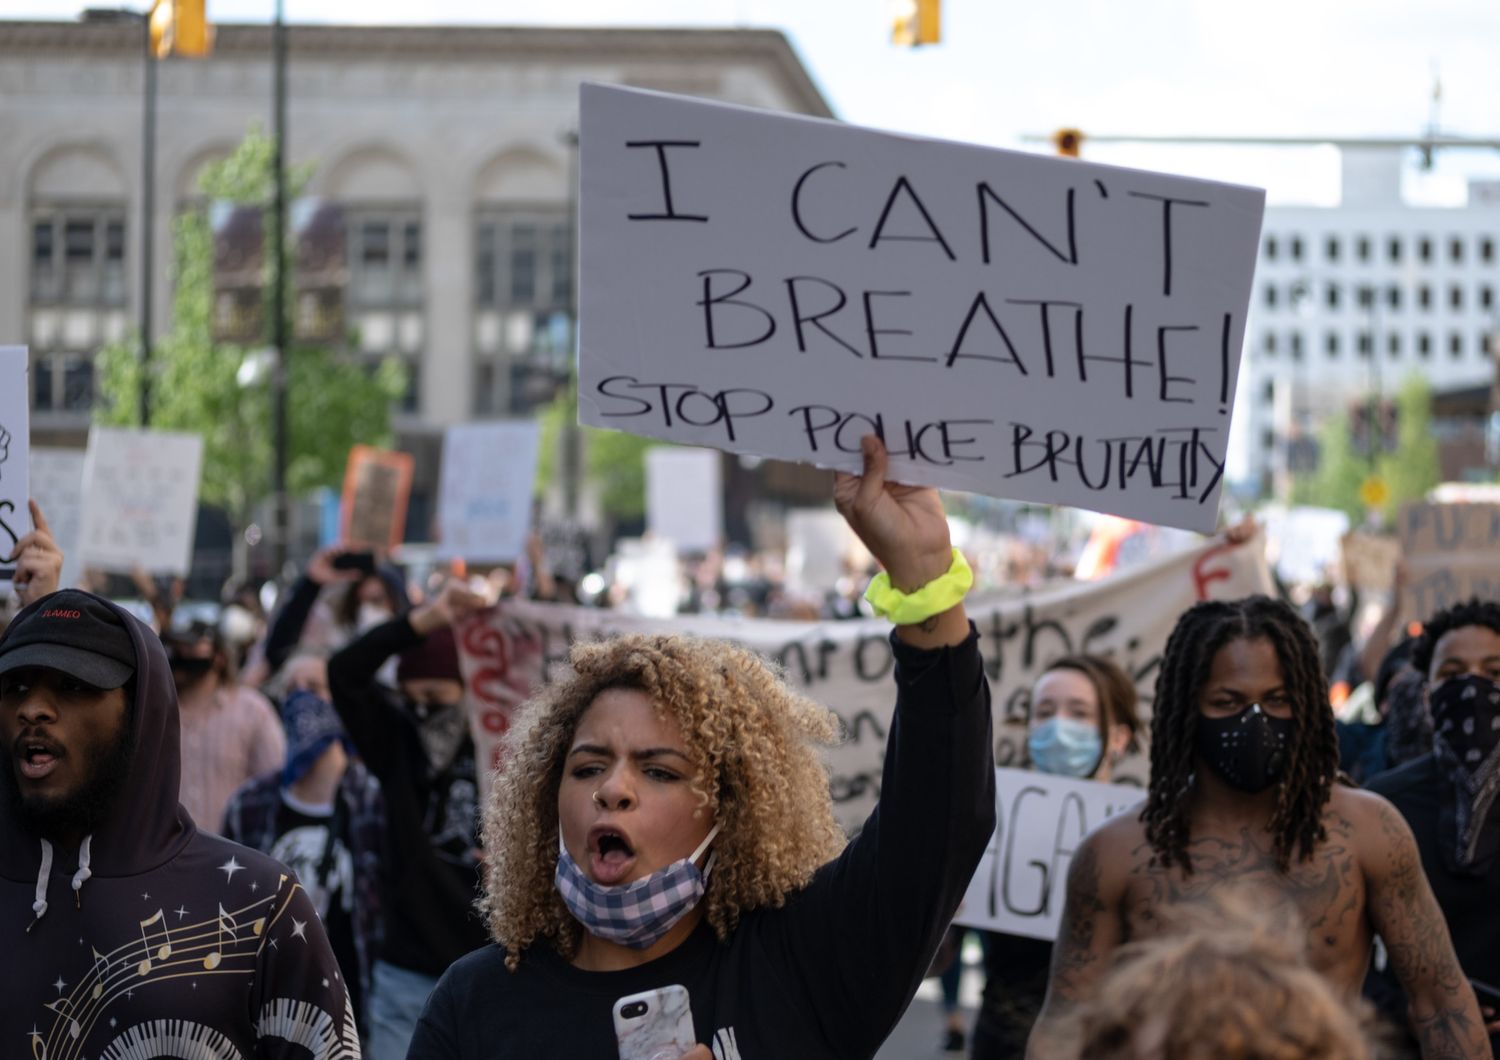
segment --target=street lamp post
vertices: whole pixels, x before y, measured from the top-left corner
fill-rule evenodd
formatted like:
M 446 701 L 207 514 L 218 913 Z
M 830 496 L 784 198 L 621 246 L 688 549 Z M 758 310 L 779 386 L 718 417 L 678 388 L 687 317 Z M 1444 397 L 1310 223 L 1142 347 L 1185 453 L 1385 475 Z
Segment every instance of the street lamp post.
M 274 359 L 271 383 L 273 438 L 272 488 L 273 492 L 273 562 L 276 575 L 281 575 L 287 561 L 288 541 L 288 503 L 286 481 L 288 458 L 287 413 L 287 342 L 285 253 L 286 201 L 285 159 L 287 42 L 282 0 L 276 0 L 272 37 L 273 59 L 273 128 L 272 289 L 271 310 Z
M 140 386 L 138 394 L 138 411 L 141 428 L 150 426 L 151 388 L 153 274 L 156 116 L 157 106 L 157 60 L 154 56 L 150 9 L 142 17 L 144 77 L 144 93 L 142 168 L 140 319 Z

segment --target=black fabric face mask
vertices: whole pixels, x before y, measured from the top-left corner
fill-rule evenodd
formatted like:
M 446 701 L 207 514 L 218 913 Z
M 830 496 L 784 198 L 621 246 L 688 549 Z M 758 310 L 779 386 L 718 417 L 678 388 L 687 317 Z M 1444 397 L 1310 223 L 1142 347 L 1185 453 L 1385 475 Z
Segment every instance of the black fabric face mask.
M 1263 791 L 1278 781 L 1285 770 L 1293 724 L 1291 718 L 1276 718 L 1266 714 L 1258 704 L 1251 704 L 1235 715 L 1219 718 L 1200 716 L 1197 721 L 1195 749 L 1211 769 L 1232 787 L 1251 794 Z
M 1447 679 L 1429 690 L 1429 702 L 1434 731 L 1433 748 L 1440 765 L 1455 788 L 1455 798 L 1443 811 L 1444 824 L 1456 841 L 1452 864 L 1459 869 L 1484 869 L 1500 851 L 1500 825 L 1488 820 L 1500 794 L 1500 685 L 1482 676 L 1468 674 Z

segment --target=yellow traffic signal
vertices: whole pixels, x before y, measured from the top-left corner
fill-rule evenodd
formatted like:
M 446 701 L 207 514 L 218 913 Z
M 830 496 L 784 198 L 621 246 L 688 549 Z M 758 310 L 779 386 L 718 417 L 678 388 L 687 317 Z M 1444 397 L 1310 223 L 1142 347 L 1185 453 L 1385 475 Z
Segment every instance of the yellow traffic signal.
M 159 59 L 172 55 L 187 57 L 205 57 L 212 51 L 213 29 L 207 19 L 204 0 L 154 0 L 149 16 L 152 54 Z
M 1059 130 L 1053 134 L 1052 141 L 1058 155 L 1068 157 L 1076 158 L 1080 157 L 1081 145 L 1084 138 L 1082 131 L 1072 128 Z
M 940 0 L 896 0 L 892 5 L 893 19 L 891 39 L 893 44 L 906 47 L 940 43 Z

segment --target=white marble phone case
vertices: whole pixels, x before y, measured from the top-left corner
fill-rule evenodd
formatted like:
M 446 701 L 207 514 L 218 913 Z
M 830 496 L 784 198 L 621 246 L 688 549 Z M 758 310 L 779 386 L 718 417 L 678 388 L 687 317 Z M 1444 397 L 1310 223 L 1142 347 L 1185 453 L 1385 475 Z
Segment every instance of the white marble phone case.
M 696 1044 L 688 989 L 680 985 L 671 985 L 621 998 L 614 1003 L 613 1012 L 620 1060 L 678 1060 Z

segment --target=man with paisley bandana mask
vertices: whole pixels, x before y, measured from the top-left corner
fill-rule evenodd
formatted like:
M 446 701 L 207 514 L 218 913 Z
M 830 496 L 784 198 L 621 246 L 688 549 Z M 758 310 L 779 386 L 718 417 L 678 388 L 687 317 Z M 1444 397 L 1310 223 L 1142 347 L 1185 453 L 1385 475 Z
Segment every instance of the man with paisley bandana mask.
M 485 602 L 456 581 L 424 605 L 366 631 L 328 660 L 328 678 L 332 701 L 357 753 L 382 785 L 387 807 L 387 846 L 394 854 L 387 872 L 389 890 L 384 947 L 373 969 L 367 1012 L 368 1057 L 372 1060 L 401 1060 L 427 995 L 450 963 L 486 942 L 485 927 L 472 908 L 479 888 L 478 787 L 474 748 L 469 732 L 453 625 Z M 390 690 L 377 676 L 391 658 L 396 658 L 397 691 Z
M 1431 753 L 1372 779 L 1368 788 L 1390 799 L 1416 834 L 1423 867 L 1452 934 L 1462 969 L 1479 991 L 1492 1046 L 1500 1044 L 1500 1004 L 1491 992 L 1500 982 L 1500 914 L 1500 786 L 1500 603 L 1473 599 L 1437 613 L 1426 624 L 1412 654 L 1412 663 L 1426 680 L 1424 696 L 1432 724 Z
M 1336 784 L 1339 749 L 1316 640 L 1306 623 L 1284 602 L 1261 596 L 1236 601 L 1201 601 L 1180 617 L 1164 651 L 1153 703 L 1150 792 L 1141 812 L 1114 817 L 1085 839 L 1072 859 L 1046 1003 L 1028 1047 L 1028 1057 L 1053 1057 L 1073 1005 L 1091 993 L 1115 950 L 1126 942 L 1163 934 L 1172 907 L 1215 900 L 1229 891 L 1305 928 L 1309 965 L 1352 1001 L 1363 983 L 1378 933 L 1409 999 L 1408 1016 L 1423 1057 L 1491 1057 L 1475 995 L 1465 980 L 1437 903 L 1424 876 L 1417 845 L 1398 811 L 1381 797 Z

